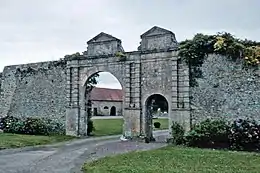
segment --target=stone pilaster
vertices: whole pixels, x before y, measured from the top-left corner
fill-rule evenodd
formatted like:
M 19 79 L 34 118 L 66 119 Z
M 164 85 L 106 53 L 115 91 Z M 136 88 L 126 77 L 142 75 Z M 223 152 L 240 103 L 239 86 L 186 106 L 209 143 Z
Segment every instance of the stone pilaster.
M 67 88 L 69 88 L 67 95 L 68 97 L 69 95 L 68 101 L 68 105 L 66 113 L 66 134 L 69 135 L 76 136 L 80 135 L 80 130 L 79 119 L 80 115 L 79 98 L 79 71 L 78 67 L 68 67 L 67 72 Z
M 174 59 L 171 61 L 172 73 L 172 88 L 171 93 L 172 91 L 171 98 L 171 110 L 169 110 L 169 138 L 171 138 L 172 134 L 171 128 L 173 120 L 174 121 L 176 121 L 177 117 L 178 117 L 175 112 L 176 111 L 178 107 L 179 95 L 178 86 L 179 82 L 178 69 L 178 63 L 176 59 Z
M 125 98 L 124 119 L 124 135 L 128 136 L 129 137 L 139 136 L 141 131 L 140 123 L 141 105 L 141 100 L 140 95 L 141 97 L 140 82 L 140 63 L 132 62 L 130 64 L 126 66 L 126 76 L 127 76 L 125 92 Z

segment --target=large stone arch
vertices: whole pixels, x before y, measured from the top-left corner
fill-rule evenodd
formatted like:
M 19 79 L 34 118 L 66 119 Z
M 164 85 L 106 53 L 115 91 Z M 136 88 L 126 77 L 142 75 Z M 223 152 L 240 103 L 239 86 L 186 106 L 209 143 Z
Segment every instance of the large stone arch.
M 145 119 L 144 113 L 145 109 L 145 102 L 150 95 L 155 94 L 163 95 L 167 99 L 169 107 L 169 128 L 173 120 L 182 123 L 188 130 L 190 123 L 189 85 L 188 66 L 182 63 L 178 56 L 177 48 L 178 44 L 175 38 L 175 34 L 170 31 L 158 27 L 154 27 L 141 35 L 141 43 L 137 51 L 131 52 L 124 52 L 120 40 L 110 35 L 103 33 L 99 34 L 88 42 L 88 47 L 81 57 L 73 58 L 67 58 L 67 109 L 66 123 L 67 127 L 66 131 L 68 135 L 85 135 L 86 127 L 85 111 L 83 106 L 84 86 L 88 78 L 93 74 L 101 71 L 108 72 L 114 75 L 121 84 L 124 93 L 123 104 L 124 125 L 123 132 L 125 136 L 132 137 L 141 135 L 145 135 L 145 129 L 144 125 Z
M 82 87 L 83 86 L 84 86 L 89 78 L 90 77 L 95 74 L 101 72 L 108 72 L 112 74 L 112 75 L 116 77 L 120 84 L 121 84 L 121 85 L 123 89 L 125 85 L 124 80 L 122 74 L 120 74 L 120 71 L 116 71 L 111 68 L 104 66 L 97 66 L 94 68 L 88 68 L 86 73 L 84 75 L 83 73 L 83 78 L 82 78 L 80 83 Z
M 86 88 L 87 80 L 93 75 L 102 72 L 108 72 L 114 76 L 118 81 L 121 85 L 123 93 L 122 113 L 123 119 L 125 116 L 124 111 L 125 95 L 125 87 L 123 79 L 118 73 L 118 71 L 114 71 L 113 68 L 111 68 L 104 66 L 97 66 L 94 68 L 90 68 L 86 71 L 87 72 L 82 74 L 82 79 L 80 79 L 80 106 L 81 110 L 85 110 L 82 114 L 84 120 L 82 123 L 82 127 L 86 127 L 82 129 L 82 133 L 87 129 L 87 125 L 86 123 L 87 121 L 85 120 L 87 116 L 87 112 L 86 111 L 87 109 L 85 101 L 89 100 L 86 97 Z

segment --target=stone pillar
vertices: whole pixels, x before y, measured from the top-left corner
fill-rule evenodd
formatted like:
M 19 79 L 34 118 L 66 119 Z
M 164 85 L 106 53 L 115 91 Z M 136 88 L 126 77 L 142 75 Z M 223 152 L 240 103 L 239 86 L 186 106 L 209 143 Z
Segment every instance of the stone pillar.
M 171 62 L 172 72 L 172 94 L 171 103 L 168 104 L 171 104 L 171 110 L 169 110 L 169 133 L 168 138 L 172 138 L 172 122 L 174 121 L 178 121 L 178 116 L 176 111 L 178 110 L 178 81 L 179 83 L 178 72 L 177 59 L 173 58 Z
M 78 82 L 78 68 L 72 67 L 68 67 L 67 70 L 67 99 L 68 103 L 66 113 L 66 133 L 67 135 L 78 136 L 78 119 L 80 111 L 79 108 L 79 101 Z
M 87 136 L 87 108 L 86 103 L 87 105 L 86 101 L 89 99 L 85 97 L 86 93 L 85 95 L 86 89 L 85 91 L 85 86 L 80 86 L 80 92 L 79 94 L 80 102 L 79 104 L 80 108 L 79 125 L 80 129 L 79 134 L 81 136 Z
M 141 129 L 140 124 L 141 104 L 141 100 L 140 79 L 140 63 L 136 62 L 131 62 L 130 64 L 126 65 L 125 69 L 126 71 L 126 77 L 125 82 L 126 80 L 125 96 L 124 121 L 124 135 L 128 137 L 135 137 L 140 135 Z
M 131 138 L 136 137 L 140 135 L 140 111 L 139 109 L 127 108 L 125 110 L 125 115 L 124 120 L 125 118 L 124 125 L 124 135 L 127 137 Z
M 186 64 L 184 65 L 183 66 L 183 84 L 182 88 L 183 100 L 183 105 L 184 103 L 183 109 L 181 114 L 182 119 L 182 123 L 186 131 L 188 131 L 190 130 L 191 122 L 191 111 L 190 98 L 190 94 L 189 77 L 189 68 L 187 64 Z
M 173 59 L 172 64 L 172 94 L 171 111 L 169 119 L 169 127 L 170 129 L 169 138 L 172 138 L 172 131 L 171 127 L 172 125 L 172 121 L 174 121 L 180 124 L 184 127 L 186 131 L 190 130 L 190 121 L 191 123 L 190 114 L 190 109 L 189 88 L 189 69 L 187 65 L 181 63 L 181 60 L 175 61 Z

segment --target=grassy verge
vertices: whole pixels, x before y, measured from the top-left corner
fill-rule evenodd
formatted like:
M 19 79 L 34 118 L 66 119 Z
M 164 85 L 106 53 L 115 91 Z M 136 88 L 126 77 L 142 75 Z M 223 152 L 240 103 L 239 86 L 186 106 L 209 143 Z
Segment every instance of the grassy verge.
M 251 153 L 239 152 L 218 151 L 202 149 L 185 148 L 173 147 L 167 147 L 165 148 L 159 149 L 151 151 L 133 152 L 126 154 L 111 157 L 107 157 L 93 162 L 84 164 L 83 169 L 84 172 L 93 173 L 113 172 L 114 173 L 128 173 L 132 172 L 145 173 L 151 172 L 162 173 L 219 173 L 259 173 L 260 167 L 260 155 Z
M 94 134 L 94 136 L 103 136 L 114 135 L 118 135 L 122 134 L 123 128 L 123 119 L 95 119 L 93 120 L 95 129 Z M 159 129 L 155 129 L 154 127 L 154 130 L 157 130 L 168 129 L 168 119 L 154 119 L 153 122 L 160 122 L 161 124 L 161 128 Z
M 15 148 L 29 146 L 42 145 L 49 144 L 66 141 L 70 140 L 75 138 L 76 137 L 66 136 L 43 136 L 25 135 L 16 134 L 6 133 L 0 133 L 0 150 L 2 149 Z

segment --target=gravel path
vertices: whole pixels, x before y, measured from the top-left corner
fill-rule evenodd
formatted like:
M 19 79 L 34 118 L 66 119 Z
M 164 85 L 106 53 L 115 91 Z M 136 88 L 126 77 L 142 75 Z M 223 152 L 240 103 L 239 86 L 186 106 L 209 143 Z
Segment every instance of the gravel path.
M 155 137 L 157 138 L 157 142 L 148 144 L 141 142 L 133 142 L 135 141 L 123 142 L 118 139 L 120 138 L 103 140 L 105 139 L 103 138 L 92 140 L 83 140 L 80 142 L 71 142 L 71 144 L 65 145 L 58 147 L 50 146 L 48 147 L 28 150 L 11 150 L 7 152 L 0 152 L 0 173 L 79 173 L 81 169 L 82 164 L 86 161 L 90 161 L 110 155 L 118 154 L 136 150 L 146 150 L 158 148 L 162 147 L 166 145 L 165 140 L 167 135 L 167 131 L 155 132 Z

